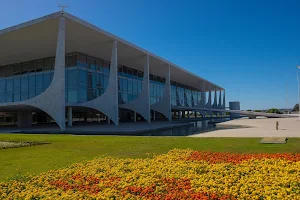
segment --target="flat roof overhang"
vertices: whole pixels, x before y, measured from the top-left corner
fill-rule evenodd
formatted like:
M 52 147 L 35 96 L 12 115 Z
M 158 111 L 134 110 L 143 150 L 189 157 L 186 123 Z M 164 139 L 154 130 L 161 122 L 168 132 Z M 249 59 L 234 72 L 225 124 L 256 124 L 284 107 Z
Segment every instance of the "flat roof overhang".
M 183 69 L 176 65 L 145 50 L 80 19 L 67 13 L 57 12 L 28 22 L 27 22 L 0 31 L 0 66 L 47 57 L 51 56 L 55 56 L 59 17 L 63 15 L 66 17 L 66 53 L 77 52 L 85 53 L 91 56 L 101 58 L 110 61 L 112 44 L 114 40 L 118 40 L 118 60 L 119 64 L 143 71 L 144 61 L 145 55 L 149 54 L 150 66 L 150 73 L 157 76 L 165 77 L 168 65 L 170 65 L 171 76 L 171 80 L 197 89 L 202 90 L 203 80 L 208 91 L 210 84 L 212 89 L 223 90 L 223 88 Z

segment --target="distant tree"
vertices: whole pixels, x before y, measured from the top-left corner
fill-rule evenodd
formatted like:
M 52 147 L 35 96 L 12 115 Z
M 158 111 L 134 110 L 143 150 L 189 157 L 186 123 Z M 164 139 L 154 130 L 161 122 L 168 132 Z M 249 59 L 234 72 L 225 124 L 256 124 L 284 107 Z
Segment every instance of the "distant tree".
M 299 104 L 296 104 L 293 109 L 293 111 L 299 111 Z
M 254 110 L 254 112 L 261 112 L 261 110 Z
M 250 109 L 246 111 L 251 111 L 251 109 Z
M 271 113 L 282 114 L 277 108 L 272 108 L 268 110 L 267 113 Z

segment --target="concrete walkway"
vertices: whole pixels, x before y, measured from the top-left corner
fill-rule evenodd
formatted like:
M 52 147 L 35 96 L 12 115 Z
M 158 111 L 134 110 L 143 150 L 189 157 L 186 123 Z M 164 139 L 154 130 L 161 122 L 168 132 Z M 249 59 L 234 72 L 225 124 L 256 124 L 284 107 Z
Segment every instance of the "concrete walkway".
M 300 137 L 300 120 L 297 118 L 261 118 L 253 119 L 243 118 L 240 119 L 224 122 L 217 125 L 217 129 L 219 126 L 220 128 L 224 127 L 225 129 L 217 130 L 209 132 L 197 134 L 188 137 Z M 239 128 L 227 129 L 225 128 L 231 126 L 245 126 L 249 128 Z M 275 124 L 277 120 L 279 123 L 279 130 L 275 130 Z

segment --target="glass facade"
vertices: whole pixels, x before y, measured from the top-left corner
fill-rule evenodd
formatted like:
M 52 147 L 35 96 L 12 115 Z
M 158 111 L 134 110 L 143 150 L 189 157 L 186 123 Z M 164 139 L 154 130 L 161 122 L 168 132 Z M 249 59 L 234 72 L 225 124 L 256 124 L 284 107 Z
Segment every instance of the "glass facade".
M 118 69 L 118 79 L 119 99 L 119 104 L 124 104 L 133 100 L 137 98 L 137 96 L 141 93 L 142 89 L 143 73 L 143 72 L 130 68 L 123 66 L 119 66 Z
M 89 101 L 97 97 L 102 95 L 108 86 L 110 66 L 109 62 L 97 58 L 91 57 L 81 53 L 73 53 L 75 54 L 70 54 L 66 56 L 66 95 L 65 95 L 67 103 L 79 103 Z
M 174 106 L 183 106 L 192 107 L 198 105 L 198 104 L 201 100 L 201 93 L 200 91 L 190 87 L 174 82 L 171 82 L 171 105 Z
M 14 64 L 0 67 L 0 103 L 11 102 L 15 102 L 27 100 L 40 94 L 49 86 L 53 76 L 54 68 L 54 58 L 45 58 L 37 60 L 28 62 Z
M 156 76 L 150 74 L 150 84 L 149 88 L 150 92 L 150 105 L 154 104 L 158 102 L 162 99 L 164 91 L 165 83 L 165 79 L 160 77 Z
M 55 58 L 51 57 L 32 61 L 19 63 L 0 67 L 0 103 L 9 102 L 16 102 L 26 100 L 34 97 L 42 93 L 50 84 L 53 77 Z M 96 98 L 104 93 L 108 85 L 110 68 L 110 62 L 80 53 L 66 54 L 66 93 L 65 97 L 67 103 L 76 103 L 85 102 Z M 119 105 L 135 100 L 142 90 L 143 72 L 124 66 L 118 66 Z M 201 99 L 201 92 L 192 88 L 175 82 L 171 82 L 171 104 L 174 106 L 196 106 Z M 165 79 L 154 75 L 150 74 L 149 86 L 150 92 L 150 103 L 151 105 L 160 101 L 163 96 L 165 84 Z

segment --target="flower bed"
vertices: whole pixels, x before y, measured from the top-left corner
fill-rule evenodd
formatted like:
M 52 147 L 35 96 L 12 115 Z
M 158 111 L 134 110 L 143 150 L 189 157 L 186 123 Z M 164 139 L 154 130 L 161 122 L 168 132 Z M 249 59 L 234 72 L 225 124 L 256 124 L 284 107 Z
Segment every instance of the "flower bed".
M 48 144 L 50 143 L 34 142 L 30 142 L 14 141 L 0 141 L 0 149 L 14 148 L 25 147 L 39 145 L 44 144 Z
M 199 152 L 190 150 L 181 150 L 175 149 L 164 155 L 155 156 L 144 159 L 120 159 L 108 157 L 100 157 L 87 162 L 75 164 L 67 168 L 43 173 L 37 176 L 26 179 L 0 183 L 0 198 L 11 199 L 36 199 L 40 198 L 59 199 L 81 199 L 85 198 L 90 199 L 268 199 L 300 199 L 300 154 L 242 154 Z

